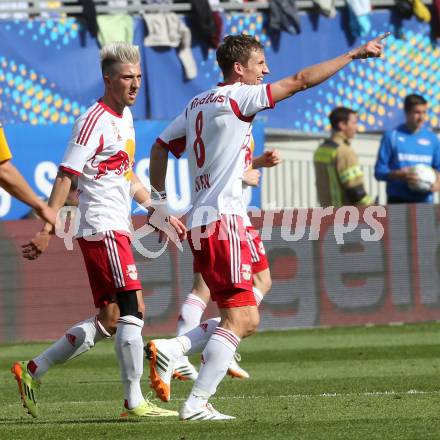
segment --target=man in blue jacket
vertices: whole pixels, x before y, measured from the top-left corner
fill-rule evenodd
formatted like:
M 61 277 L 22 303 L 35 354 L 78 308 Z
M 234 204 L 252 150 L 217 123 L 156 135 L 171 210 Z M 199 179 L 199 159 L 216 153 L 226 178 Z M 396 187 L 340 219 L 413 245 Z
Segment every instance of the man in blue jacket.
M 375 179 L 386 181 L 387 187 L 387 203 L 433 203 L 433 192 L 440 190 L 440 181 L 438 172 L 440 171 L 440 142 L 435 133 L 423 126 L 426 120 L 428 103 L 421 95 L 411 94 L 406 97 L 404 103 L 405 123 L 385 133 L 382 138 L 375 169 Z M 409 184 L 417 181 L 418 177 L 410 168 L 419 164 L 430 166 L 437 171 L 437 180 L 428 192 L 420 192 L 410 189 Z

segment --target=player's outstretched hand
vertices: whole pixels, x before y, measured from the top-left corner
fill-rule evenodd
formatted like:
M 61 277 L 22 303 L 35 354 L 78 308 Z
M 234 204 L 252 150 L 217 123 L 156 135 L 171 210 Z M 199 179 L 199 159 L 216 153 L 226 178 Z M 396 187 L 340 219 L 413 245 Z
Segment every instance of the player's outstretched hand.
M 51 236 L 48 232 L 38 232 L 33 239 L 23 245 L 22 246 L 22 256 L 29 260 L 34 260 L 38 258 L 48 247 Z
M 273 167 L 281 163 L 281 157 L 280 152 L 276 149 L 272 149 L 274 150 L 267 150 L 263 152 L 262 158 L 263 162 L 262 166 L 265 167 Z
M 351 56 L 354 59 L 379 58 L 382 55 L 384 46 L 384 40 L 390 35 L 390 31 L 377 37 L 365 44 L 349 52 Z
M 181 241 L 186 238 L 186 227 L 180 220 L 175 217 L 167 215 L 168 216 L 164 216 L 162 212 L 155 210 L 148 218 L 148 223 L 158 231 L 159 231 L 159 242 L 163 241 L 165 237 L 169 237 L 178 247 L 178 248 L 182 250 Z
M 187 236 L 187 230 L 185 225 L 178 218 L 171 216 L 170 216 L 169 220 L 170 224 L 175 230 L 178 236 L 181 241 L 185 240 Z

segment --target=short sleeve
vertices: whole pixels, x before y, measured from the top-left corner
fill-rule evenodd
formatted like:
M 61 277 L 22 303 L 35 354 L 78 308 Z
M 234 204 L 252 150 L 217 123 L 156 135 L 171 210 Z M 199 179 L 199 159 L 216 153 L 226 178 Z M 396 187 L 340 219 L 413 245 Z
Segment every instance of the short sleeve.
M 256 113 L 268 108 L 273 108 L 275 104 L 272 97 L 271 88 L 271 84 L 251 85 L 247 85 L 241 84 L 241 85 L 232 89 L 229 98 L 232 109 L 238 118 L 248 122 L 252 120 Z
M 181 157 L 184 152 L 186 148 L 186 111 L 185 111 L 177 117 L 160 135 L 157 139 L 156 142 L 169 151 L 177 158 Z
M 99 148 L 103 148 L 104 138 L 99 117 L 94 119 L 91 116 L 93 112 L 92 110 L 87 116 L 79 118 L 75 123 L 73 128 L 71 137 L 69 141 L 68 146 L 60 166 L 61 169 L 72 174 L 81 175 L 84 167 L 87 162 L 96 152 Z
M 0 124 L 0 163 L 4 162 L 11 159 L 12 155 L 7 142 L 4 132 L 3 128 Z

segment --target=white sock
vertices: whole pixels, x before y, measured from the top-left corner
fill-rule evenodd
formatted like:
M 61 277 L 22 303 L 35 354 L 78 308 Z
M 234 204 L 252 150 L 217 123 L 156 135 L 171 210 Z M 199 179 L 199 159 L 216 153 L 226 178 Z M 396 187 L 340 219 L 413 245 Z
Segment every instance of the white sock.
M 198 326 L 201 320 L 203 313 L 207 306 L 204 301 L 200 299 L 196 294 L 190 293 L 182 305 L 181 308 L 177 324 L 177 335 L 179 336 Z
M 99 341 L 105 338 L 110 338 L 111 336 L 104 328 L 96 316 L 76 324 L 69 329 L 64 336 L 58 340 L 45 351 L 28 363 L 28 370 L 34 379 L 40 379 L 54 364 L 61 364 L 88 351 Z
M 203 322 L 188 332 L 176 338 L 179 341 L 183 348 L 183 355 L 190 355 L 196 353 L 202 352 L 206 346 L 212 335 L 214 331 L 217 327 L 220 321 L 220 317 L 216 318 L 212 318 Z
M 124 394 L 126 402 L 126 406 L 131 409 L 137 406 L 143 402 L 144 398 L 141 390 L 140 381 L 143 371 L 143 342 L 141 333 L 145 321 L 130 315 L 119 318 L 116 333 L 115 348 L 119 363 L 120 369 L 121 379 L 124 386 Z
M 240 342 L 240 338 L 231 331 L 218 326 L 214 331 L 202 354 L 202 362 L 198 377 L 194 384 L 193 388 L 187 402 L 188 406 L 194 408 L 202 403 L 206 402 L 209 397 L 215 393 L 218 385 L 226 374 L 229 365 L 233 357 L 237 347 Z
M 264 296 L 260 289 L 254 286 L 252 288 L 256 302 L 257 307 L 259 306 L 264 297 Z

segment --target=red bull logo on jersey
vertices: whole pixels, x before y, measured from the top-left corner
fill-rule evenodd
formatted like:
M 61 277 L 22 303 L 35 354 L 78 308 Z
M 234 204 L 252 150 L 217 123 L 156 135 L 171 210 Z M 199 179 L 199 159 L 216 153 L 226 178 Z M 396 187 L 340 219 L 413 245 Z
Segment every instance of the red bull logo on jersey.
M 101 178 L 109 173 L 109 171 L 114 171 L 118 175 L 122 174 L 129 170 L 130 166 L 130 159 L 128 155 L 125 151 L 120 150 L 115 154 L 106 159 L 100 162 L 97 167 L 98 172 L 94 177 L 95 181 Z
M 92 159 L 91 164 L 92 167 L 97 169 L 97 173 L 94 177 L 94 180 L 98 180 L 112 171 L 117 175 L 123 175 L 127 180 L 131 180 L 131 175 L 134 155 L 135 153 L 135 144 L 133 140 L 129 139 L 125 145 L 125 151 L 121 150 L 109 157 L 104 159 L 97 164 L 96 163 L 96 158 L 103 150 L 103 143 L 101 143 Z

